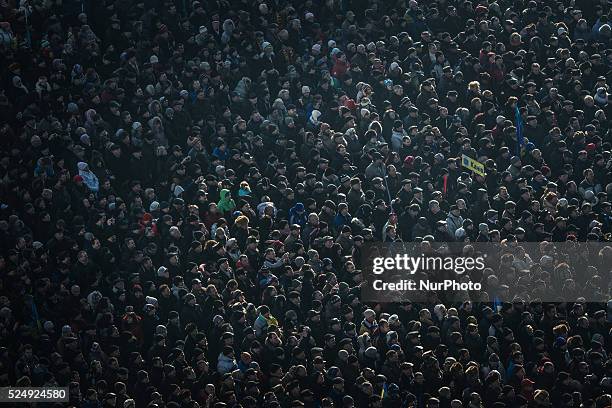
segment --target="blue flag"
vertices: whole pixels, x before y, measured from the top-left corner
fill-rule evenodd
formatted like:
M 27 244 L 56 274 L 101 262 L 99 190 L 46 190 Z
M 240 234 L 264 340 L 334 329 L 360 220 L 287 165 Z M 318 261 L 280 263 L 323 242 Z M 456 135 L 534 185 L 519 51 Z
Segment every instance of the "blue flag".
M 386 397 L 388 390 L 388 386 L 386 382 L 384 382 L 383 385 L 381 392 L 381 396 L 380 394 L 381 399 L 384 399 Z
M 515 107 L 515 114 L 516 128 L 517 142 L 516 151 L 516 155 L 520 157 L 521 148 L 524 143 L 523 132 L 523 124 L 521 115 L 519 110 L 518 103 Z

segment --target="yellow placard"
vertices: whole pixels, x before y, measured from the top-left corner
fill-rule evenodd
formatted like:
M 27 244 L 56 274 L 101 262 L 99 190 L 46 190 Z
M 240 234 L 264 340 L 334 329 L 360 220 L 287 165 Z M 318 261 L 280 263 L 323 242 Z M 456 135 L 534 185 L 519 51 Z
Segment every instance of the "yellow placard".
M 485 166 L 481 163 L 476 160 L 471 158 L 466 155 L 462 155 L 462 167 L 464 167 L 483 177 L 487 176 L 486 175 L 485 170 Z

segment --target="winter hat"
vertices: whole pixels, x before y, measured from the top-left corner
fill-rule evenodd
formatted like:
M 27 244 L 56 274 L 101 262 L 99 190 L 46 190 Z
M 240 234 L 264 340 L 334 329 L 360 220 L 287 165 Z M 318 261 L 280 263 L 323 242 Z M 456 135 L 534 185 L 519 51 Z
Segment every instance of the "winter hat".
M 534 401 L 538 403 L 541 406 L 551 406 L 550 401 L 550 397 L 548 392 L 544 390 L 539 389 L 535 391 L 534 396 Z
M 157 306 L 158 302 L 158 299 L 154 297 L 150 296 L 146 296 L 145 298 L 145 302 L 148 304 L 155 306 Z
M 158 201 L 154 201 L 150 204 L 149 211 L 151 212 L 159 210 L 160 206 L 159 202 Z
M 367 309 L 363 312 L 364 318 L 375 317 L 375 313 L 376 314 L 373 309 Z
M 67 104 L 67 112 L 72 114 L 73 113 L 77 113 L 79 110 L 77 103 L 71 102 Z
M 344 102 L 344 106 L 345 106 L 351 110 L 355 110 L 356 106 L 355 101 L 352 99 L 348 99 Z
M 592 204 L 596 204 L 598 201 L 598 200 L 593 191 L 591 190 L 586 190 L 584 194 L 584 199 Z

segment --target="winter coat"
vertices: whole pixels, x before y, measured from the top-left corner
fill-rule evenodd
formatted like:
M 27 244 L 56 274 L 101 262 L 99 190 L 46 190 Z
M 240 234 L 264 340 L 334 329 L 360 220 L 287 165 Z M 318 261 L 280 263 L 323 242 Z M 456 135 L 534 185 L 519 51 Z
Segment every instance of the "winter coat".
M 227 356 L 222 353 L 220 353 L 218 358 L 217 367 L 217 371 L 219 374 L 223 374 L 231 372 L 231 371 L 237 367 L 236 361 L 231 357 Z
M 231 198 L 230 194 L 230 190 L 226 189 L 222 189 L 220 193 L 220 199 L 217 205 L 217 206 L 221 211 L 225 212 L 229 212 L 233 211 L 236 207 L 235 201 Z

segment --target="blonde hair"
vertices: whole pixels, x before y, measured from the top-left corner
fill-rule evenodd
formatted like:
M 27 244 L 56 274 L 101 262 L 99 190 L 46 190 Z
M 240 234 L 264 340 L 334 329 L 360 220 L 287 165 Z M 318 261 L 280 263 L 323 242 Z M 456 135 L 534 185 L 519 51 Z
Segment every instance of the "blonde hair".
M 248 226 L 249 222 L 250 221 L 248 217 L 244 215 L 241 215 L 237 217 L 235 221 L 235 224 L 239 226 Z

